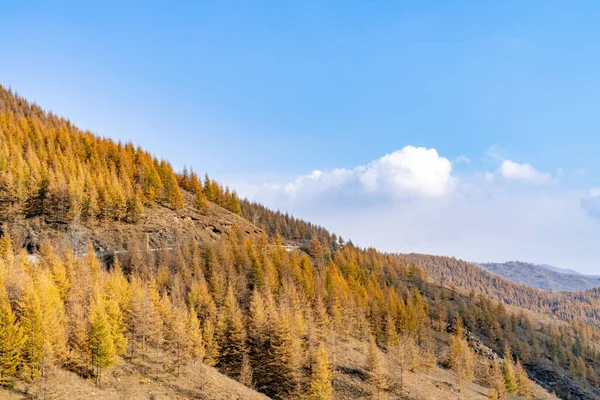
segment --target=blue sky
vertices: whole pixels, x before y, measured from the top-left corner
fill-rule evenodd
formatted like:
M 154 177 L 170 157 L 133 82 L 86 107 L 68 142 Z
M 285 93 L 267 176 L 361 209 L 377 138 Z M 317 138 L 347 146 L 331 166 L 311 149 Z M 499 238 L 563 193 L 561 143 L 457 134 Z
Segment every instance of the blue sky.
M 520 259 L 600 273 L 595 240 L 600 233 L 599 131 L 600 55 L 598 51 L 600 6 L 594 1 L 518 2 L 396 2 L 313 1 L 293 2 L 147 2 L 0 2 L 0 83 L 101 135 L 135 142 L 180 168 L 185 164 L 235 186 L 242 194 L 324 224 L 362 244 L 393 251 L 419 251 L 455 255 L 476 261 Z

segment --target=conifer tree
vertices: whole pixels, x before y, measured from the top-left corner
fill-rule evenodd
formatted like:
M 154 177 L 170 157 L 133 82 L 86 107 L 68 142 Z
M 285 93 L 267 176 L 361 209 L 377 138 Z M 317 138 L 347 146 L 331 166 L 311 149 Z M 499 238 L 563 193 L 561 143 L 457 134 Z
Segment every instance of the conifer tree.
M 223 366 L 231 376 L 237 377 L 240 373 L 244 354 L 247 354 L 247 340 L 245 327 L 243 319 L 243 315 L 231 286 L 229 286 L 222 314 L 223 318 L 223 331 L 220 335 L 220 341 L 221 357 L 218 363 Z
M 373 334 L 369 338 L 367 361 L 367 369 L 369 376 L 369 381 L 374 388 L 373 396 L 378 399 L 381 391 L 388 388 L 388 379 L 384 364 Z
M 401 341 L 402 354 L 404 354 L 404 359 L 403 359 L 407 369 L 412 372 L 416 372 L 420 369 L 421 363 L 420 350 L 415 339 L 412 335 L 404 334 L 404 340 Z
M 188 312 L 187 324 L 188 348 L 190 357 L 194 364 L 198 361 L 201 361 L 204 357 L 205 353 L 205 349 L 200 322 L 196 313 L 192 308 Z
M 124 314 L 117 301 L 113 299 L 105 300 L 105 308 L 107 319 L 110 325 L 113 342 L 116 354 L 121 355 L 125 353 L 128 343 L 127 337 L 125 331 L 125 327 L 123 319 L 124 318 Z
M 511 394 L 517 393 L 518 389 L 515 375 L 514 364 L 512 358 L 512 353 L 509 346 L 505 345 L 504 349 L 504 353 L 503 374 L 505 382 L 507 392 Z
M 68 362 L 69 366 L 77 370 L 82 370 L 87 368 L 89 362 L 88 331 L 88 322 L 86 306 L 76 295 L 72 290 L 69 295 L 68 306 L 68 336 L 67 341 L 69 349 Z
M 248 354 L 244 354 L 243 357 L 240 375 L 239 379 L 240 383 L 241 383 L 249 387 L 253 387 L 254 383 L 253 372 Z
M 329 336 L 330 331 L 331 327 L 331 319 L 323 302 L 321 297 L 318 297 L 316 301 L 315 308 L 316 339 L 317 341 L 321 341 Z
M 41 304 L 43 333 L 45 345 L 45 361 L 52 363 L 56 362 L 60 363 L 66 358 L 68 350 L 67 347 L 67 331 L 66 333 L 67 320 L 63 303 L 60 297 L 60 293 L 53 281 L 49 271 L 40 271 L 37 276 L 37 281 L 34 289 L 39 293 Z
M 113 365 L 117 358 L 117 354 L 115 348 L 111 332 L 111 328 L 101 296 L 97 294 L 93 302 L 90 313 L 89 338 L 89 346 L 91 354 L 91 364 L 95 369 L 94 373 L 97 385 L 101 385 L 102 370 L 108 368 Z
M 473 353 L 464 337 L 465 334 L 461 319 L 457 316 L 454 322 L 454 327 L 455 331 L 450 340 L 450 344 L 448 364 L 459 379 L 459 390 L 462 392 L 464 388 L 464 383 L 474 379 L 474 373 L 475 359 Z
M 202 185 L 199 180 L 197 175 L 192 171 L 189 181 L 189 187 L 186 189 L 190 191 L 194 194 L 194 207 L 200 210 L 207 211 L 209 207 L 209 201 Z
M 419 357 L 421 358 L 420 367 L 423 371 L 429 371 L 434 369 L 437 364 L 437 360 L 434 348 L 434 339 L 428 334 L 423 340 L 421 345 L 419 349 Z M 467 353 L 466 358 L 474 355 L 471 353 Z M 467 348 L 468 352 L 471 350 Z M 471 362 L 474 363 L 474 361 Z
M 104 290 L 106 302 L 106 310 L 109 321 L 111 325 L 111 331 L 116 352 L 120 355 L 124 354 L 128 346 L 127 329 L 126 321 L 131 311 L 131 298 L 132 294 L 130 285 L 123 273 L 119 260 L 116 259 L 109 274 L 107 276 Z
M 233 213 L 237 215 L 241 215 L 242 212 L 238 197 L 235 191 L 231 194 L 231 195 L 229 199 L 229 203 L 227 208 Z
M 529 379 L 528 375 L 520 361 L 517 361 L 515 368 L 515 374 L 516 384 L 518 389 L 517 391 L 518 395 L 527 399 L 530 399 L 532 395 L 532 391 L 531 382 Z
M 418 362 L 418 355 L 416 351 L 416 344 L 413 339 L 404 334 L 400 337 L 395 336 L 397 340 L 392 337 L 391 341 L 388 335 L 388 352 L 393 362 L 397 365 L 398 375 L 398 384 L 401 389 L 403 387 L 404 373 L 406 370 L 411 369 L 411 365 Z
M 34 287 L 33 282 L 29 282 L 24 289 L 23 300 L 20 306 L 22 310 L 21 325 L 24 339 L 23 348 L 23 361 L 28 375 L 32 380 L 41 375 L 42 373 L 43 362 L 46 354 L 41 300 Z
M 247 250 L 248 256 L 250 259 L 250 281 L 252 289 L 262 289 L 265 283 L 265 273 L 259 258 L 254 250 L 251 243 L 248 243 Z
M 333 392 L 332 381 L 333 375 L 327 351 L 323 343 L 321 343 L 313 356 L 314 359 L 312 363 L 309 391 L 309 398 L 313 400 L 329 400 L 333 399 Z
M 506 387 L 503 375 L 502 369 L 497 361 L 493 361 L 488 367 L 486 381 L 489 388 L 489 398 L 492 400 L 506 400 Z
M 189 353 L 189 348 L 187 347 L 190 343 L 190 339 L 188 335 L 189 331 L 188 329 L 189 323 L 186 317 L 186 311 L 180 306 L 176 306 L 170 316 L 169 327 L 167 338 L 168 347 L 174 358 L 175 367 L 177 370 L 177 376 L 180 376 L 181 369 Z
M 194 194 L 194 204 L 195 208 L 196 208 L 203 211 L 207 211 L 209 208 L 209 203 L 204 191 L 201 187 L 198 187 Z
M 226 207 L 226 204 L 224 204 L 223 199 L 223 191 L 219 184 L 215 181 L 213 181 L 215 180 L 211 181 L 211 188 L 210 190 L 212 194 L 213 199 L 212 201 L 222 207 Z
M 137 188 L 131 195 L 127 200 L 126 209 L 126 218 L 128 222 L 132 223 L 136 223 L 143 217 L 144 213 L 144 207 L 143 205 L 141 189 Z
M 248 354 L 254 374 L 254 382 L 258 389 L 267 385 L 269 381 L 269 363 L 264 360 L 270 349 L 271 323 L 265 302 L 263 296 L 258 290 L 254 290 L 251 300 L 250 305 L 248 327 Z
M 128 325 L 131 336 L 130 345 L 132 358 L 135 354 L 135 345 L 137 341 L 141 342 L 143 350 L 151 342 L 156 345 L 161 345 L 164 331 L 164 325 L 157 307 L 160 302 L 160 296 L 157 294 L 155 286 L 149 288 L 144 285 L 141 280 L 134 276 L 131 282 L 131 302 L 129 306 L 130 311 L 128 318 Z
M 299 390 L 299 386 L 300 372 L 302 357 L 300 340 L 292 328 L 290 318 L 286 313 L 282 313 L 277 320 L 272 345 L 272 351 L 271 376 L 273 376 L 272 387 L 276 388 L 276 393 L 280 396 L 291 396 Z
M 21 361 L 21 348 L 23 344 L 23 338 L 22 333 L 12 310 L 2 279 L 0 279 L 0 385 L 7 385 L 9 376 L 14 376 Z
M 11 264 L 12 262 L 8 259 L 13 257 L 13 254 L 12 243 L 10 235 L 6 234 L 4 234 L 4 235 L 0 237 L 0 259 L 8 260 Z
M 184 198 L 178 186 L 176 185 L 175 185 L 173 190 L 173 194 L 170 203 L 171 207 L 176 210 L 179 209 L 183 208 L 185 204 L 184 202 Z
M 49 269 L 53 281 L 59 292 L 60 297 L 63 302 L 67 300 L 67 297 L 70 286 L 69 278 L 67 274 L 67 269 L 64 262 L 56 255 L 49 241 L 46 240 L 42 242 L 40 250 L 40 256 L 45 267 Z
M 214 325 L 210 319 L 206 319 L 204 322 L 203 331 L 203 339 L 205 346 L 205 355 L 204 359 L 206 363 L 211 366 L 216 365 L 219 359 L 220 354 L 220 350 L 215 335 L 215 330 Z
M 206 174 L 204 178 L 204 185 L 203 189 L 207 199 L 212 202 L 215 202 L 215 193 L 213 193 L 213 187 L 212 182 L 210 179 L 207 174 Z
M 316 235 L 313 235 L 311 239 L 310 250 L 310 255 L 316 260 L 320 260 L 324 257 L 325 251 L 323 248 L 319 239 Z

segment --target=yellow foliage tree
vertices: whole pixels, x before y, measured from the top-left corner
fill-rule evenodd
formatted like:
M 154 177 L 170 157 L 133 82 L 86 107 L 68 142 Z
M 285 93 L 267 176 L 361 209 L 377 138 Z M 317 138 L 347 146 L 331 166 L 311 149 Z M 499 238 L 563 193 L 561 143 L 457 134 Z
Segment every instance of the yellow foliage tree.
M 332 381 L 333 375 L 327 350 L 322 342 L 313 356 L 314 359 L 312 363 L 309 391 L 309 398 L 315 400 L 329 400 L 333 399 L 333 392 Z

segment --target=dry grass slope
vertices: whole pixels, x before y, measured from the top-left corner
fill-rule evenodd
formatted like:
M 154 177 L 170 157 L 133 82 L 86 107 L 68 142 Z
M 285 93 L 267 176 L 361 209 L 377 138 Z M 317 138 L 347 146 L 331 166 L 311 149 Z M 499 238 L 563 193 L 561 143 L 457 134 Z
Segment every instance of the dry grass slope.
M 100 388 L 96 386 L 93 379 L 84 379 L 73 373 L 58 369 L 50 374 L 46 379 L 41 378 L 33 384 L 20 381 L 11 389 L 0 389 L 0 399 L 12 400 L 23 399 L 60 399 L 81 400 L 96 399 L 119 400 L 157 400 L 174 399 L 239 400 L 266 399 L 267 397 L 221 374 L 214 368 L 199 364 L 187 366 L 179 376 L 169 370 L 168 359 L 162 352 L 150 351 L 143 356 L 132 359 L 122 359 L 105 374 Z
M 459 383 L 457 378 L 451 371 L 438 366 L 433 370 L 425 372 L 405 372 L 403 376 L 403 384 L 401 389 L 399 385 L 399 371 L 393 362 L 382 352 L 382 356 L 385 362 L 391 383 L 389 390 L 377 392 L 367 381 L 366 361 L 367 355 L 367 344 L 353 339 L 338 341 L 335 346 L 336 372 L 334 380 L 335 400 L 353 400 L 373 398 L 380 400 L 396 399 L 409 400 L 446 400 L 481 400 L 489 398 L 489 390 L 478 383 L 468 383 L 462 393 L 458 391 Z M 557 399 L 557 397 L 549 393 L 541 387 L 534 384 L 532 399 L 541 400 Z M 440 352 L 446 346 L 440 341 L 438 344 Z M 515 396 L 510 396 L 509 399 L 520 399 Z

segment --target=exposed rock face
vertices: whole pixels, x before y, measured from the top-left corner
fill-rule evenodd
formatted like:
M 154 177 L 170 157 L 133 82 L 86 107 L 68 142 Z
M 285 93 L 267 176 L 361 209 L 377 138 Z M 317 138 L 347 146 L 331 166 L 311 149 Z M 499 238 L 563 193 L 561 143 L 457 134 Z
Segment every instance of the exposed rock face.
M 473 349 L 475 353 L 484 357 L 491 361 L 498 360 L 499 356 L 490 348 L 485 345 L 476 337 L 468 330 L 466 333 L 468 343 Z
M 600 388 L 589 385 L 585 388 L 566 375 L 561 375 L 549 369 L 543 367 L 531 365 L 525 365 L 531 379 L 547 390 L 556 394 L 559 398 L 566 399 L 591 400 L 596 400 L 600 398 Z
M 106 223 L 96 221 L 92 223 L 74 222 L 67 224 L 59 224 L 47 223 L 38 218 L 24 218 L 2 224 L 0 230 L 11 235 L 15 248 L 24 248 L 30 256 L 37 254 L 43 241 L 48 240 L 57 245 L 61 244 L 70 246 L 76 254 L 84 254 L 88 243 L 91 243 L 98 256 L 105 259 L 119 253 L 127 251 L 132 239 L 145 244 L 145 250 L 171 249 L 183 238 L 193 237 L 197 242 L 208 243 L 218 240 L 223 235 L 228 235 L 234 227 L 247 235 L 259 234 L 263 232 L 248 221 L 212 203 L 208 212 L 202 212 L 192 207 L 193 201 L 191 194 L 185 192 L 186 204 L 184 208 L 175 211 L 159 205 L 145 209 L 145 216 L 135 224 L 111 221 Z

